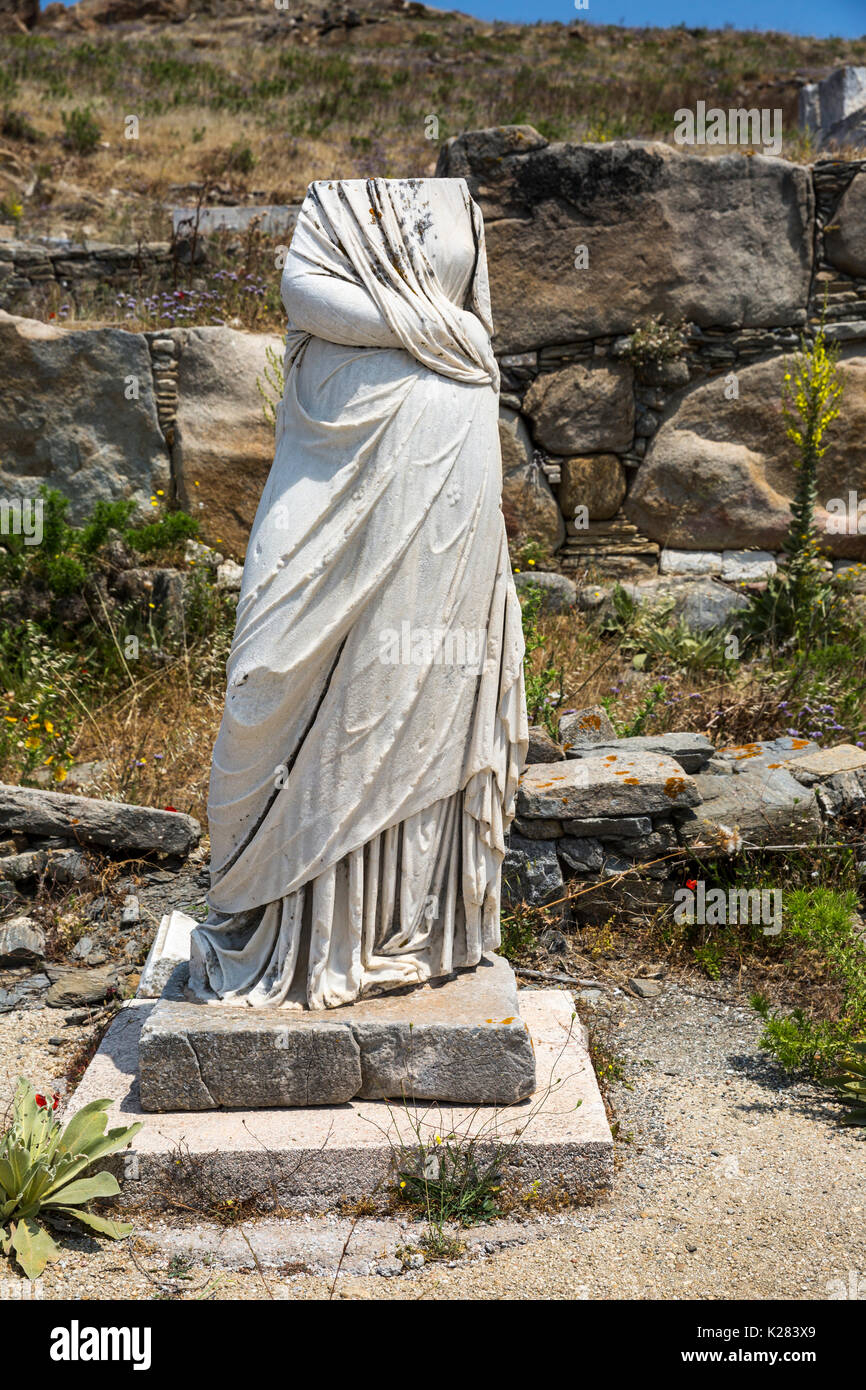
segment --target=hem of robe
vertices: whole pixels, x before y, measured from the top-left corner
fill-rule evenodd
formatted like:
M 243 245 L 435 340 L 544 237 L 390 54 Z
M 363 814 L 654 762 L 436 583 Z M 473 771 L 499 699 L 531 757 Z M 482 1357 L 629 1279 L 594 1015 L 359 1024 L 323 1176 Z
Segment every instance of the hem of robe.
M 289 895 L 265 906 L 227 917 L 214 913 L 191 934 L 190 992 L 205 1002 L 300 1010 L 332 1009 L 376 994 L 415 985 L 473 967 L 500 944 L 500 875 L 507 824 L 493 771 L 474 775 L 465 789 L 392 826 Z M 481 808 L 490 819 L 477 819 Z

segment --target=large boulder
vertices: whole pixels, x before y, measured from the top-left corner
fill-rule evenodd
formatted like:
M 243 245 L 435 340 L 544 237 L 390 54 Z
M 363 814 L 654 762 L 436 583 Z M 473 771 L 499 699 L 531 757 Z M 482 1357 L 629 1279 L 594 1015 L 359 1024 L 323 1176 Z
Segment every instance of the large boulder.
M 601 144 L 550 144 L 528 126 L 469 132 L 446 143 L 436 170 L 442 176 L 465 177 L 484 214 L 498 349 L 509 354 L 549 344 L 632 331 L 636 321 L 653 314 L 719 327 L 786 325 L 803 322 L 811 277 L 813 194 L 809 170 L 772 157 L 734 153 L 711 159 L 654 142 L 618 141 Z M 586 247 L 587 267 L 582 269 L 581 246 Z
M 204 539 L 226 552 L 242 555 L 274 456 L 274 430 L 265 417 L 257 381 L 264 381 L 269 346 L 282 357 L 284 342 L 275 335 L 247 333 L 221 327 L 197 327 L 171 332 L 178 346 L 178 398 L 174 456 L 178 498 L 182 506 L 199 519 Z
M 832 140 L 841 126 L 863 114 L 863 110 L 866 105 L 866 67 L 847 64 L 836 68 L 819 84 L 819 95 L 822 147 Z
M 532 419 L 534 436 L 540 445 L 556 454 L 570 454 L 591 451 L 626 449 L 631 446 L 634 432 L 634 404 L 631 367 L 623 363 L 583 364 L 578 362 L 558 370 L 538 375 L 524 399 L 524 409 Z
M 526 424 L 518 412 L 504 406 L 500 408 L 499 429 L 502 460 L 502 508 L 509 538 L 518 545 L 527 540 L 538 540 L 552 554 L 563 542 L 565 534 L 565 526 L 557 501 L 535 455 Z
M 853 179 L 842 198 L 830 226 L 825 230 L 824 242 L 826 257 L 842 271 L 855 277 L 866 277 L 866 170 L 862 170 Z
M 780 395 L 787 361 L 775 358 L 746 366 L 738 372 L 739 399 L 725 399 L 723 378 L 716 377 L 691 387 L 676 397 L 651 443 L 623 508 L 627 516 L 650 538 L 670 546 L 711 550 L 758 548 L 775 551 L 782 547 L 791 518 L 789 506 L 796 483 L 793 446 L 787 439 Z M 849 490 L 863 492 L 866 484 L 866 357 L 848 353 L 839 366 L 844 388 L 839 417 L 829 429 L 829 447 L 819 469 L 817 521 L 825 548 L 835 555 L 856 559 L 866 557 L 866 535 L 836 534 L 826 529 L 837 520 L 825 511 L 832 498 L 847 503 Z
M 142 335 L 115 329 L 80 331 L 51 326 L 0 311 L 0 440 L 0 492 L 8 497 L 34 497 L 41 483 L 57 489 L 70 499 L 69 519 L 78 522 L 89 514 L 96 499 L 134 498 L 145 512 L 151 513 L 150 497 L 161 491 L 168 497 L 170 486 L 170 462 L 167 446 L 159 428 L 148 344 Z

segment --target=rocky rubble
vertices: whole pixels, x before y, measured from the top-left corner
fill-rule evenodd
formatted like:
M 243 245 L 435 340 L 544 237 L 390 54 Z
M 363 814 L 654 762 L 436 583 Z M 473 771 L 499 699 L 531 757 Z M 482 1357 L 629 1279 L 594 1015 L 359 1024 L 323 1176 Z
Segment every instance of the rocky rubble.
M 167 907 L 184 907 L 202 914 L 208 877 L 198 845 L 201 829 L 192 817 L 176 812 L 0 784 L 0 953 L 0 1012 L 44 1005 L 67 1011 L 67 1024 L 90 1022 L 135 986 L 156 925 Z

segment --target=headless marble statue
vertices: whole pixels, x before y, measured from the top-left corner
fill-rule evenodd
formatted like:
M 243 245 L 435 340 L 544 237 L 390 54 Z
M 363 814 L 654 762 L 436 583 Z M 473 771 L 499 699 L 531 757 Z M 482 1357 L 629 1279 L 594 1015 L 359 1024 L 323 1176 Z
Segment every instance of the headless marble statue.
M 372 180 L 313 183 L 307 193 L 284 269 L 281 292 L 288 317 L 285 393 L 278 411 L 275 459 L 252 527 L 227 674 L 226 705 L 213 759 L 209 804 L 212 862 L 209 918 L 192 936 L 189 988 L 198 999 L 302 1009 L 329 1008 L 475 966 L 499 944 L 500 867 L 527 742 L 521 622 L 500 506 L 501 470 L 497 424 L 498 374 L 490 343 L 491 324 L 482 218 L 462 179 Z

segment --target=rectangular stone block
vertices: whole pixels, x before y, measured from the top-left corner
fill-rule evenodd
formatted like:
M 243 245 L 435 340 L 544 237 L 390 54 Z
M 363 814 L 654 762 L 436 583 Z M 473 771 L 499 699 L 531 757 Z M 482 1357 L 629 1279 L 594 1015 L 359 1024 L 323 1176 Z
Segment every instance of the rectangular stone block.
M 722 556 L 720 552 L 693 550 L 680 550 L 667 548 L 662 550 L 659 565 L 659 574 L 664 575 L 721 575 L 722 565 Z
M 672 757 L 686 772 L 693 773 L 701 771 L 713 755 L 715 750 L 711 742 L 703 735 L 685 732 L 659 735 L 647 735 L 626 737 L 613 740 L 602 740 L 590 749 L 569 749 L 568 756 L 573 757 L 620 755 L 624 753 L 650 753 Z
M 505 960 L 493 955 L 471 971 L 334 1010 L 297 1012 L 278 1008 L 255 1009 L 231 1004 L 190 1002 L 183 993 L 188 967 L 179 967 L 142 1030 L 140 1046 L 141 1108 L 150 1111 L 241 1109 L 342 1104 L 358 1096 L 370 1099 L 407 1097 L 471 1104 L 510 1104 L 531 1095 L 535 1085 L 535 1062 L 529 1035 L 519 1016 L 515 976 Z
M 58 836 L 85 845 L 91 845 L 117 852 L 150 853 L 165 856 L 186 856 L 197 844 L 201 835 L 200 823 L 188 815 L 159 809 L 4 784 L 0 784 L 0 830 L 44 836 Z
M 763 768 L 759 766 L 732 776 L 702 774 L 696 778 L 703 802 L 696 812 L 686 811 L 677 817 L 681 842 L 706 854 L 730 853 L 730 845 L 738 837 L 748 846 L 778 843 L 813 844 L 821 833 L 822 823 L 814 793 L 800 784 L 784 769 Z
M 518 791 L 517 810 L 521 817 L 551 817 L 564 820 L 585 818 L 655 814 L 696 805 L 700 799 L 698 789 L 691 778 L 673 758 L 642 752 L 626 754 L 612 752 L 604 756 L 584 757 L 557 763 L 530 766 L 523 774 Z

